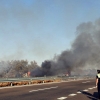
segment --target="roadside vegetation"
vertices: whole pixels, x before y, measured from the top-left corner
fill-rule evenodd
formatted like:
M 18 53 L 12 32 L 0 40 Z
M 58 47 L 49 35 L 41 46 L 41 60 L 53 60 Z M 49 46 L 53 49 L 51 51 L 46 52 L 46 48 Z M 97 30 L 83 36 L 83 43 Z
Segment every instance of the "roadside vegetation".
M 2 78 L 17 77 L 30 77 L 30 75 L 29 75 L 31 71 L 35 69 L 36 68 L 41 67 L 37 65 L 36 61 L 33 61 L 29 62 L 26 60 L 16 60 L 14 61 L 1 61 L 0 64 L 0 77 Z

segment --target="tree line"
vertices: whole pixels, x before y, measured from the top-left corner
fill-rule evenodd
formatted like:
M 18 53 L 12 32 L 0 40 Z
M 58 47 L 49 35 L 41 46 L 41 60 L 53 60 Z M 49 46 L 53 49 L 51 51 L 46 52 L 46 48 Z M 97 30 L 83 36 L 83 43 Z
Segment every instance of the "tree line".
M 26 60 L 16 60 L 12 61 L 0 61 L 0 77 L 9 77 L 7 78 L 12 77 L 25 77 L 26 74 L 26 78 L 27 76 L 28 78 L 27 73 L 30 72 L 36 68 L 41 67 L 36 63 L 38 62 L 34 61 L 29 62 Z

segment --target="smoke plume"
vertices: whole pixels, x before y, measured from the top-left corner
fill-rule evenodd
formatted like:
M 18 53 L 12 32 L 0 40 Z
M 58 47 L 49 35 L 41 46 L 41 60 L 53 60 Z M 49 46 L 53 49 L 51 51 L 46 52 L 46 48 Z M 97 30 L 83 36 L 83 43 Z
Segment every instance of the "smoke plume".
M 42 75 L 54 75 L 65 72 L 70 72 L 76 69 L 82 68 L 80 69 L 86 68 L 88 67 L 92 69 L 97 68 L 99 68 L 100 60 L 100 18 L 98 19 L 94 22 L 87 22 L 81 23 L 78 27 L 77 25 L 76 31 L 77 35 L 75 40 L 73 42 L 71 46 L 71 49 L 70 50 L 66 50 L 61 53 L 61 54 L 56 56 L 54 59 L 47 61 L 45 61 L 43 62 L 41 67 Z

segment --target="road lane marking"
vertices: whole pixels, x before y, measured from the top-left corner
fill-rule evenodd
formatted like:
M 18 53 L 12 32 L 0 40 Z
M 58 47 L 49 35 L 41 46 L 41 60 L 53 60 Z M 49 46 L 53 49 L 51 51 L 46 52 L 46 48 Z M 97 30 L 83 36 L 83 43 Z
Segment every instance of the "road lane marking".
M 61 98 L 56 98 L 62 100 L 63 100 L 67 98 L 68 97 L 59 97 Z
M 78 92 L 76 93 L 80 93 L 82 92 Z
M 89 91 L 86 89 L 84 90 L 82 91 Z
M 87 88 L 91 90 L 94 88 Z
M 95 88 L 97 87 L 92 87 Z
M 90 90 L 95 88 L 97 87 L 91 87 L 93 88 L 89 88 L 81 91 L 76 92 L 79 93 L 77 94 L 82 93 L 84 91 L 90 91 L 87 89 L 91 89 Z M 67 98 L 68 97 L 59 97 L 61 98 L 56 98 L 62 100 L 63 100 Z M 73 96 L 78 95 L 76 94 L 70 94 L 67 96 Z
M 85 82 L 81 82 L 84 83 L 89 83 L 91 81 L 87 81 Z
M 74 96 L 78 94 L 76 94 L 70 94 L 67 96 Z
M 53 87 L 46 88 L 34 90 L 32 90 L 28 92 L 33 92 L 46 90 L 57 88 L 59 87 L 57 86 Z
M 0 87 L 0 89 L 5 89 L 10 88 L 14 88 L 27 87 L 40 85 L 46 85 L 50 84 L 61 83 L 59 82 L 55 82 L 53 83 L 47 83 L 35 84 L 25 85 L 15 86 L 17 85 L 13 86 L 4 87 Z

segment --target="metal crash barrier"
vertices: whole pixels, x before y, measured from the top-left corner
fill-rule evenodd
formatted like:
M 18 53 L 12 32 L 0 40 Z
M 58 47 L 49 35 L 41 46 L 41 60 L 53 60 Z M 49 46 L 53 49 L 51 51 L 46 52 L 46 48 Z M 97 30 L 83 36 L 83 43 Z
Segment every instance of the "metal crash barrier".
M 74 80 L 72 81 L 76 80 L 91 79 L 96 78 L 93 76 L 73 76 L 69 77 L 65 76 L 58 76 L 60 77 L 56 76 L 51 76 L 53 77 L 42 77 L 28 78 L 1 78 L 0 81 L 0 87 L 14 86 L 25 85 L 38 84 L 42 84 L 40 83 L 45 84 L 43 83 L 57 82 L 65 81 Z

